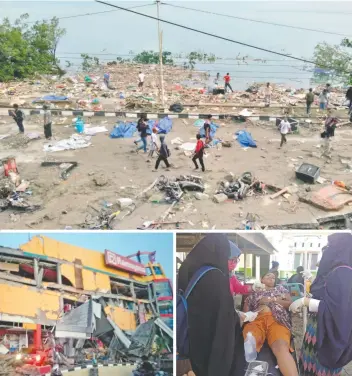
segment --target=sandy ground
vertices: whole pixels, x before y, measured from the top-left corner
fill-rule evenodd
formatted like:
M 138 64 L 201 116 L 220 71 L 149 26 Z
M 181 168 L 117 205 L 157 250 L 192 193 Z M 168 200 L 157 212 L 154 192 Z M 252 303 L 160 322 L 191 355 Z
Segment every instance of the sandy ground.
M 28 199 L 41 205 L 42 209 L 33 213 L 20 213 L 7 210 L 0 214 L 0 225 L 2 229 L 63 229 L 67 228 L 79 229 L 89 213 L 94 214 L 91 204 L 99 211 L 108 203 L 116 204 L 118 198 L 129 197 L 133 198 L 152 183 L 160 174 L 170 177 L 193 173 L 192 160 L 170 143 L 173 138 L 180 137 L 186 142 L 194 142 L 197 129 L 193 124 L 194 120 L 183 121 L 178 119 L 174 121 L 173 131 L 166 138 L 172 154 L 169 161 L 176 167 L 167 172 L 162 165 L 158 172 L 152 172 L 154 161 L 148 162 L 148 157 L 142 153 L 136 154 L 133 139 L 110 139 L 108 133 L 95 135 L 92 139 L 92 146 L 81 150 L 50 153 L 43 153 L 44 139 L 31 141 L 26 148 L 8 149 L 6 138 L 0 142 L 0 158 L 14 154 L 22 178 L 31 182 L 30 189 L 33 193 Z M 321 167 L 321 176 L 331 180 L 341 180 L 351 184 L 351 175 L 340 162 L 340 156 L 352 158 L 352 130 L 348 127 L 337 130 L 334 145 L 333 157 L 330 162 L 311 155 L 320 149 L 316 147 L 321 143 L 319 127 L 311 130 L 302 127 L 299 135 L 289 135 L 287 145 L 283 150 L 278 149 L 280 136 L 273 123 L 265 122 L 247 127 L 257 142 L 258 149 L 244 149 L 232 138 L 235 132 L 246 127 L 243 123 L 218 121 L 220 128 L 217 133 L 217 137 L 233 141 L 232 147 L 219 150 L 215 148 L 208 149 L 205 161 L 207 171 L 203 175 L 209 199 L 197 201 L 191 193 L 185 195 L 181 203 L 175 206 L 165 221 L 190 221 L 177 227 L 183 229 L 242 229 L 248 212 L 258 215 L 257 225 L 281 225 L 285 224 L 315 222 L 316 218 L 352 211 L 348 206 L 338 213 L 328 213 L 298 201 L 294 194 L 290 203 L 282 197 L 272 200 L 267 196 L 248 197 L 242 201 L 234 202 L 230 200 L 220 204 L 213 203 L 212 198 L 220 180 L 231 171 L 238 176 L 247 170 L 264 182 L 280 187 L 296 184 L 300 191 L 305 191 L 306 185 L 295 179 L 295 169 L 303 162 L 309 162 Z M 121 221 L 115 220 L 113 227 L 117 229 L 135 229 L 146 221 L 158 220 L 170 206 L 166 204 L 153 204 L 145 199 L 136 201 L 137 207 L 135 211 Z M 74 169 L 66 182 L 60 179 L 58 167 L 41 167 L 42 161 L 77 161 L 80 165 Z M 67 138 L 74 133 L 74 128 L 62 125 L 53 125 L 55 139 Z M 17 126 L 8 118 L 0 119 L 1 134 L 17 133 Z M 31 117 L 26 120 L 25 127 L 28 132 L 43 131 L 38 118 Z M 115 118 L 95 119 L 89 123 L 105 125 L 110 130 L 113 126 Z M 96 186 L 95 179 L 107 180 L 105 186 Z M 176 225 L 162 226 L 163 229 L 174 229 Z M 311 187 L 318 190 L 320 184 Z

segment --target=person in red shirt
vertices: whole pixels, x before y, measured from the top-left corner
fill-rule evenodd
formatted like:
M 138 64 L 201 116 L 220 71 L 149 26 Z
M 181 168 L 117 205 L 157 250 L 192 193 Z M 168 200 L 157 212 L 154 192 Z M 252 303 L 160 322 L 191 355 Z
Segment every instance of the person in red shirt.
M 256 282 L 251 286 L 247 285 L 243 285 L 237 278 L 234 273 L 234 269 L 235 270 L 240 259 L 241 251 L 234 243 L 230 241 L 231 254 L 231 258 L 229 259 L 228 264 L 229 272 L 234 274 L 230 275 L 230 290 L 232 295 L 240 294 L 241 295 L 246 295 L 259 290 L 263 288 L 262 283 Z
M 204 148 L 205 146 L 203 140 L 202 142 L 200 134 L 197 134 L 197 142 L 196 146 L 192 160 L 193 161 L 195 165 L 195 167 L 196 171 L 199 167 L 197 163 L 197 160 L 198 158 L 203 172 L 205 171 L 204 160 L 203 162 Z
M 231 81 L 230 74 L 228 73 L 224 76 L 225 86 L 225 94 L 227 90 L 228 87 L 233 93 L 233 90 L 230 84 L 230 79 Z

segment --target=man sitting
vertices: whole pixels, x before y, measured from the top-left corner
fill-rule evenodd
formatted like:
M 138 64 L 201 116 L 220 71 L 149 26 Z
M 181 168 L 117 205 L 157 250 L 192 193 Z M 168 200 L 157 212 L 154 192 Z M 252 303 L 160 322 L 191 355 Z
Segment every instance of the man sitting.
M 285 376 L 298 376 L 297 368 L 293 358 L 290 352 L 290 343 L 292 326 L 288 310 L 292 302 L 289 293 L 284 287 L 279 285 L 275 287 L 275 275 L 270 272 L 263 276 L 261 281 L 265 286 L 265 290 L 257 291 L 252 294 L 246 299 L 244 307 L 244 312 L 252 311 L 258 312 L 258 316 L 254 321 L 249 323 L 244 326 L 243 333 L 245 341 L 249 331 L 255 337 L 256 341 L 257 352 L 259 352 L 266 341 L 276 357 L 280 371 Z

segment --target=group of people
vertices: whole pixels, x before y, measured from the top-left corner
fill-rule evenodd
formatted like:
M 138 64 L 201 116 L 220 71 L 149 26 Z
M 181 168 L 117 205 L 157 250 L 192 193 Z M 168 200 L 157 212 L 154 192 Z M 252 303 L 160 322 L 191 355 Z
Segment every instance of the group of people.
M 153 172 L 157 171 L 161 162 L 163 162 L 168 170 L 171 166 L 168 160 L 168 158 L 172 155 L 167 145 L 163 134 L 159 136 L 160 146 L 158 145 L 157 136 L 158 131 L 155 126 L 150 132 L 147 115 L 143 114 L 138 121 L 137 126 L 137 130 L 139 134 L 139 139 L 135 140 L 134 142 L 137 147 L 137 151 L 142 150 L 147 154 L 148 140 L 149 132 L 150 134 L 150 140 L 148 157 L 153 158 L 154 152 L 158 155 Z M 211 128 L 212 116 L 209 114 L 203 126 L 205 137 L 205 143 L 202 139 L 202 137 L 199 132 L 196 136 L 196 146 L 192 155 L 192 160 L 195 167 L 195 171 L 199 169 L 198 161 L 203 172 L 205 171 L 204 159 L 205 149 L 212 140 L 211 133 Z
M 264 344 L 269 346 L 276 358 L 278 367 L 283 376 L 317 376 L 324 375 L 339 376 L 342 372 L 342 368 L 352 360 L 352 301 L 351 297 L 352 275 L 352 233 L 338 233 L 328 236 L 328 243 L 324 248 L 316 277 L 310 289 L 310 297 L 299 298 L 293 302 L 288 290 L 278 282 L 277 266 L 262 275 L 262 279 L 250 287 L 242 285 L 236 278 L 233 272 L 238 263 L 241 252 L 235 244 L 230 242 L 225 234 L 208 234 L 194 247 L 182 264 L 178 276 L 179 296 L 177 306 L 177 348 L 178 352 L 177 375 L 216 376 L 244 376 L 247 368 L 244 349 L 250 333 L 255 338 L 256 350 L 259 354 Z M 292 325 L 291 316 L 301 311 L 303 307 L 307 307 L 309 312 L 308 322 L 297 364 L 292 354 Z M 185 328 L 179 324 L 179 303 L 184 291 L 188 291 L 186 302 L 188 323 L 187 328 L 188 349 L 187 354 L 183 354 L 185 347 L 179 344 L 180 339 L 185 343 L 186 334 L 180 331 Z M 248 295 L 241 312 L 235 309 L 233 295 L 244 294 Z M 194 278 L 200 270 L 204 271 L 194 284 Z M 192 289 L 188 290 L 190 283 L 193 283 Z M 209 271 L 204 273 L 206 267 Z
M 52 136 L 52 121 L 51 112 L 48 105 L 44 104 L 43 107 L 44 112 L 43 113 L 43 121 L 44 135 L 47 140 L 51 140 Z M 19 131 L 20 134 L 24 134 L 25 130 L 24 125 L 24 111 L 19 108 L 18 104 L 14 104 L 13 106 L 14 110 L 9 112 L 10 116 L 13 118 L 16 123 L 18 127 Z

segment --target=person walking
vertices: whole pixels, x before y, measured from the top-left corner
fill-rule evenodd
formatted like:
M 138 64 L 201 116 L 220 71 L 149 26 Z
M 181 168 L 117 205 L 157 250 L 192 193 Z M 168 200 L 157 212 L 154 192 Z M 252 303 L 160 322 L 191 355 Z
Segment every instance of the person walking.
M 212 376 L 216 375 L 227 376 L 244 376 L 246 365 L 244 354 L 244 342 L 239 314 L 234 310 L 233 299 L 230 292 L 229 282 L 228 261 L 231 257 L 230 243 L 226 235 L 213 233 L 207 235 L 195 245 L 181 266 L 178 275 L 178 290 L 185 292 L 192 281 L 192 277 L 196 276 L 203 267 L 211 267 L 216 268 L 204 274 L 202 278 L 198 280 L 187 299 L 188 338 L 190 347 L 190 360 L 193 372 L 198 376 Z
M 51 112 L 46 104 L 44 104 L 43 106 L 44 114 L 44 118 L 43 116 L 44 122 L 44 133 L 45 137 L 47 140 L 51 140 L 52 136 L 52 121 Z
M 271 103 L 272 89 L 272 88 L 269 82 L 266 84 L 265 91 L 265 97 L 264 99 L 266 108 L 267 107 L 269 107 Z
M 148 152 L 147 151 L 147 139 L 148 133 L 147 135 L 148 126 L 147 122 L 148 120 L 146 116 L 147 115 L 142 115 L 138 122 L 137 127 L 138 132 L 140 132 L 140 140 L 135 141 L 133 142 L 137 145 L 141 140 L 142 144 L 137 150 L 137 152 L 142 149 L 143 149 L 144 153 Z
M 286 138 L 287 134 L 291 131 L 291 126 L 287 119 L 287 117 L 285 117 L 284 120 L 281 121 L 280 125 L 281 141 L 280 146 L 280 150 L 283 146 L 283 145 L 287 143 L 287 139 Z
M 311 112 L 311 107 L 314 102 L 314 95 L 313 90 L 314 89 L 310 88 L 308 93 L 306 95 L 306 106 L 307 114 L 310 118 Z
M 322 249 L 323 253 L 316 277 L 310 288 L 311 298 L 300 298 L 290 305 L 290 312 L 298 313 L 305 305 L 309 310 L 309 315 L 300 355 L 299 366 L 301 376 L 316 376 L 325 375 L 338 376 L 342 374 L 344 366 L 352 361 L 352 322 L 351 318 L 352 306 L 351 292 L 352 280 L 352 233 L 336 233 L 328 236 L 328 244 Z
M 352 112 L 352 86 L 350 86 L 346 93 L 346 98 L 349 102 L 349 107 L 348 105 L 349 110 L 348 113 L 351 114 Z
M 233 92 L 233 90 L 230 83 L 231 79 L 230 75 L 228 72 L 224 77 L 225 85 L 224 90 L 225 88 L 225 93 L 227 92 L 227 88 L 228 88 L 232 91 L 230 92 Z
M 18 108 L 20 107 L 16 104 L 13 105 L 14 111 L 11 111 L 10 114 L 15 121 L 19 129 L 19 131 L 20 133 L 24 133 L 24 124 L 23 126 L 24 116 L 23 111 Z
M 328 97 L 327 91 L 325 88 L 319 96 L 320 109 L 322 110 L 326 110 L 327 109 Z
M 171 154 L 169 149 L 166 143 L 165 142 L 165 137 L 164 135 L 160 135 L 160 142 L 159 155 L 157 161 L 156 159 L 155 169 L 153 170 L 155 173 L 158 169 L 160 163 L 162 160 L 165 164 L 167 169 L 171 168 L 170 167 L 170 163 L 169 165 L 168 158 L 169 158 Z
M 145 77 L 144 73 L 140 71 L 138 76 L 139 80 L 138 88 L 139 87 L 141 89 L 142 89 L 144 85 L 144 81 Z
M 204 148 L 205 146 L 201 138 L 200 134 L 197 134 L 196 139 L 197 137 L 197 142 L 196 147 L 194 151 L 194 155 L 192 159 L 193 162 L 195 166 L 195 170 L 198 170 L 199 168 L 198 164 L 197 163 L 197 159 L 199 160 L 203 173 L 205 170 L 204 162 L 203 160 L 204 152 Z
M 205 140 L 205 144 L 207 148 L 208 146 L 208 145 L 212 140 L 211 133 L 211 129 L 212 115 L 208 115 L 206 121 L 204 123 L 203 128 L 204 126 Z
M 149 155 L 148 156 L 152 158 L 155 151 L 158 151 L 157 138 L 157 132 L 158 132 L 156 128 L 153 128 L 151 136 L 150 149 Z
M 325 130 L 321 135 L 325 142 L 324 143 L 324 150 L 321 156 L 321 157 L 325 156 L 329 158 L 331 158 L 331 150 L 333 138 L 335 134 L 335 130 L 337 126 L 338 120 L 336 117 L 332 116 L 331 110 L 328 111 L 328 116 L 325 121 Z

